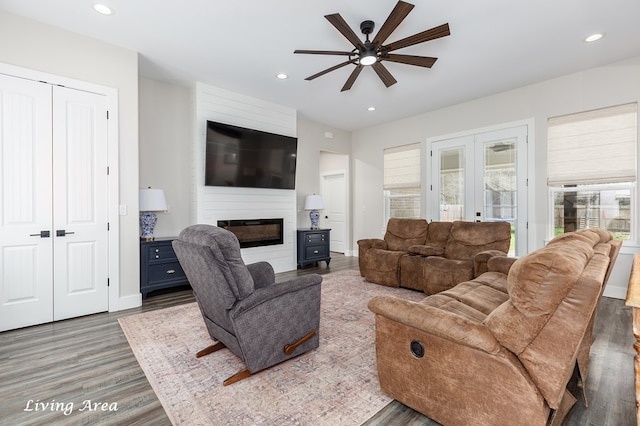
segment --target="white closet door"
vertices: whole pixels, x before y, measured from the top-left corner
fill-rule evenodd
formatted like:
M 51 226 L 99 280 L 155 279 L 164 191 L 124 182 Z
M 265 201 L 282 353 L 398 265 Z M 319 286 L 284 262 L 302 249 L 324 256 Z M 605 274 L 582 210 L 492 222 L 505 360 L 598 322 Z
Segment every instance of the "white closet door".
M 107 114 L 105 96 L 61 87 L 54 87 L 53 102 L 53 147 L 55 158 L 53 173 L 53 212 L 54 224 L 52 235 L 54 242 L 54 321 L 108 310 L 107 189 Z
M 4 75 L 0 75 L 0 294 L 0 331 L 53 321 L 53 274 L 52 255 L 53 237 L 46 235 L 52 228 L 51 204 L 52 200 L 52 156 L 51 133 L 52 122 L 51 103 L 51 85 Z

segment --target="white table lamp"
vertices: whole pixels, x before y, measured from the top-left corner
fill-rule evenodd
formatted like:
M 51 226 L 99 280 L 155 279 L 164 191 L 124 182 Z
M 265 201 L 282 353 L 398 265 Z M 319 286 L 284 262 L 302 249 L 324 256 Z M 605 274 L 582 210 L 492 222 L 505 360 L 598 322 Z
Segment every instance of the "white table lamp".
M 140 214 L 141 240 L 150 241 L 154 239 L 153 233 L 157 220 L 157 216 L 155 212 L 160 211 L 166 211 L 168 209 L 163 189 L 156 189 L 148 188 L 139 190 L 139 206 Z
M 308 195 L 305 199 L 304 210 L 310 210 L 309 214 L 311 222 L 311 229 L 318 229 L 319 211 L 317 211 L 325 208 L 321 195 L 314 194 L 312 195 Z

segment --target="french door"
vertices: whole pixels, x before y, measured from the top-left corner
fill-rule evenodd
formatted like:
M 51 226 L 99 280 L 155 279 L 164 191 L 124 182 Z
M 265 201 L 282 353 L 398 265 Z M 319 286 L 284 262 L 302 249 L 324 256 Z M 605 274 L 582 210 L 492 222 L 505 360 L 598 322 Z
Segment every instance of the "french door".
M 108 310 L 107 203 L 107 129 L 106 104 L 104 96 L 5 75 L 0 75 L 0 230 L 0 331 Z
M 525 253 L 527 232 L 526 207 L 527 192 L 526 153 L 527 126 L 519 126 L 510 128 L 436 141 L 431 143 L 432 183 L 430 195 L 430 217 L 443 221 L 506 221 L 512 224 L 512 245 L 509 254 L 516 255 Z

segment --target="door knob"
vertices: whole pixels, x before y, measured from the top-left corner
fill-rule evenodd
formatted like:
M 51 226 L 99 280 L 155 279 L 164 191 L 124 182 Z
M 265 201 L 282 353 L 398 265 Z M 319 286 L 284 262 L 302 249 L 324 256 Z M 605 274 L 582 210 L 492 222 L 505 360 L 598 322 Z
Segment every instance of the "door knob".
M 74 234 L 76 232 L 67 232 L 67 231 L 63 229 L 64 230 L 56 230 L 56 236 L 58 237 L 62 237 L 70 234 Z

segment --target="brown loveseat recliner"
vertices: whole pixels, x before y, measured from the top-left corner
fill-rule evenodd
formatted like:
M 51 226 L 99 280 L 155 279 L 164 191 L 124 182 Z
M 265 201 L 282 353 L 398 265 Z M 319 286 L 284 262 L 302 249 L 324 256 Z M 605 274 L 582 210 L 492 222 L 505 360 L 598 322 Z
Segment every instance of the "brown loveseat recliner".
M 493 256 L 506 256 L 509 250 L 511 235 L 511 225 L 507 222 L 475 222 L 456 221 L 452 222 L 430 222 L 428 234 L 439 235 L 428 240 L 425 246 L 413 246 L 408 249 L 409 256 L 403 257 L 400 263 L 401 275 L 400 286 L 423 291 L 427 294 L 434 294 L 449 289 L 462 282 L 470 280 L 487 271 L 487 261 Z
M 505 222 L 428 222 L 423 219 L 402 219 L 394 218 L 389 220 L 384 239 L 364 239 L 358 241 L 360 274 L 371 282 L 396 287 L 400 286 L 422 291 L 431 294 L 448 289 L 463 281 L 471 279 L 486 271 L 486 261 L 493 256 L 506 256 L 510 245 L 511 231 L 510 224 Z
M 443 424 L 450 425 L 559 424 L 577 399 L 566 389 L 577 364 L 582 384 L 586 382 L 594 319 L 597 305 L 621 246 L 607 230 L 595 229 L 565 234 L 552 240 L 548 245 L 517 260 L 499 256 L 488 260 L 488 272 L 417 303 L 390 296 L 376 297 L 369 302 L 369 307 L 376 315 L 376 355 L 379 380 L 383 391 L 400 402 Z

